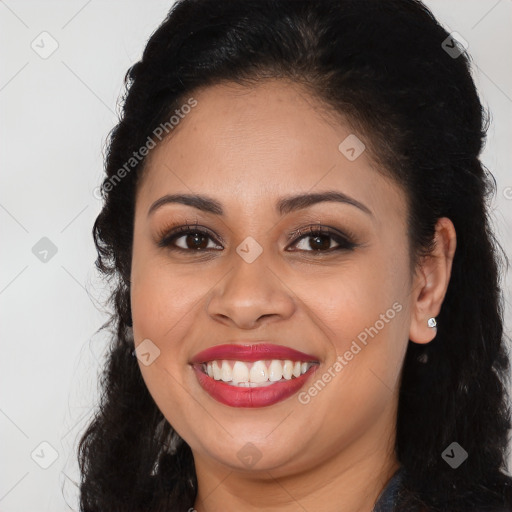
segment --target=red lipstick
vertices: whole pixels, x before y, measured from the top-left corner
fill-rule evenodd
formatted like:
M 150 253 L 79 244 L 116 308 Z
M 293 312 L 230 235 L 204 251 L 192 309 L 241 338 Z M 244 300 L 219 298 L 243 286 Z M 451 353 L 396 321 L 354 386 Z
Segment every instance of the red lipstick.
M 300 390 L 316 371 L 319 363 L 318 357 L 283 346 L 266 343 L 256 344 L 228 344 L 211 347 L 195 355 L 190 362 L 200 385 L 206 392 L 216 400 L 231 407 L 245 407 L 250 408 L 268 406 L 288 398 Z M 244 387 L 232 385 L 220 380 L 216 380 L 205 373 L 203 363 L 223 360 L 231 360 L 249 362 L 275 360 L 289 360 L 293 362 L 314 363 L 307 371 L 299 376 L 280 380 L 255 387 Z
M 227 344 L 214 346 L 200 352 L 193 357 L 190 362 L 193 364 L 222 359 L 231 360 L 237 360 L 251 362 L 259 360 L 265 360 L 274 359 L 311 362 L 319 362 L 316 356 L 307 354 L 284 346 L 265 343 L 258 344 Z

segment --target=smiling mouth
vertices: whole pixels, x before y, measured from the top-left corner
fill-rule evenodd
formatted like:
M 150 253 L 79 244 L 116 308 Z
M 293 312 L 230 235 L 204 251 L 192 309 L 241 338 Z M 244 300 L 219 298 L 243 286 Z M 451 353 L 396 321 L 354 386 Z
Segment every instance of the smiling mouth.
M 236 360 L 216 360 L 205 362 L 200 365 L 200 370 L 211 378 L 217 381 L 221 381 L 229 385 L 236 387 L 252 388 L 270 386 L 279 382 L 286 382 L 304 375 L 311 367 L 318 364 L 318 362 L 285 360 L 274 359 L 270 360 L 260 360 L 252 362 Z
M 289 398 L 300 390 L 312 377 L 320 365 L 319 357 L 281 345 L 270 343 L 248 343 L 242 342 L 220 345 L 215 345 L 196 354 L 189 362 L 201 387 L 215 400 L 227 406 L 249 408 L 270 406 Z

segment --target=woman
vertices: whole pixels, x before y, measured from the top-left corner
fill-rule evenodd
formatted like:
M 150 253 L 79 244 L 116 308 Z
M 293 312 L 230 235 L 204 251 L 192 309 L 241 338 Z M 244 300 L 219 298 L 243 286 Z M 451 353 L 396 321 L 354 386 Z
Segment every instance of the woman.
M 315 511 L 512 511 L 512 482 L 504 466 L 510 417 L 504 383 L 508 368 L 499 289 L 500 247 L 490 229 L 486 200 L 494 188 L 479 159 L 486 128 L 466 53 L 418 0 L 181 0 L 150 39 L 141 60 L 128 71 L 123 116 L 111 135 L 103 187 L 104 206 L 93 227 L 100 271 L 114 280 L 112 325 L 116 327 L 104 376 L 101 406 L 79 445 L 82 511 L 218 511 L 222 510 Z

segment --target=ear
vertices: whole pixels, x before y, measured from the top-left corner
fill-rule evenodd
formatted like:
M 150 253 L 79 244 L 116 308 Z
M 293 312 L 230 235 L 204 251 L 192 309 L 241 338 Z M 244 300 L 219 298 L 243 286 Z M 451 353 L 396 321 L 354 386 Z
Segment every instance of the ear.
M 449 218 L 444 217 L 437 220 L 435 232 L 435 247 L 433 253 L 423 258 L 417 269 L 413 280 L 411 300 L 411 323 L 409 335 L 409 339 L 415 343 L 424 344 L 428 343 L 436 337 L 437 329 L 428 326 L 428 319 L 439 314 L 448 286 L 451 274 L 452 263 L 456 248 L 456 233 L 453 224 Z

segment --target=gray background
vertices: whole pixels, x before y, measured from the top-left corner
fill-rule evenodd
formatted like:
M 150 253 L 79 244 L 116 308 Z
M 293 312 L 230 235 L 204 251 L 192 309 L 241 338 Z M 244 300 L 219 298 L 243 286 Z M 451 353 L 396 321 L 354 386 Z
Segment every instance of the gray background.
M 125 72 L 139 58 L 147 40 L 169 10 L 172 1 L 41 1 L 0 0 L 0 102 L 1 152 L 0 220 L 2 232 L 0 278 L 2 354 L 0 361 L 0 437 L 1 441 L 0 508 L 2 512 L 56 511 L 77 510 L 78 469 L 75 456 L 76 443 L 86 425 L 96 398 L 96 383 L 106 342 L 104 334 L 94 334 L 106 317 L 101 305 L 108 293 L 94 269 L 95 252 L 90 231 L 101 204 L 94 194 L 102 175 L 104 142 L 116 119 L 116 106 Z M 483 161 L 496 177 L 498 188 L 492 209 L 496 232 L 508 255 L 512 254 L 512 183 L 510 142 L 512 138 L 512 75 L 508 48 L 512 47 L 512 0 L 430 0 L 425 2 L 449 31 L 457 31 L 467 40 L 474 63 L 474 77 L 484 102 L 494 114 Z M 509 271 L 505 285 L 507 333 L 511 335 L 512 311 L 510 301 L 511 275 Z M 52 45 L 59 45 L 50 56 Z

